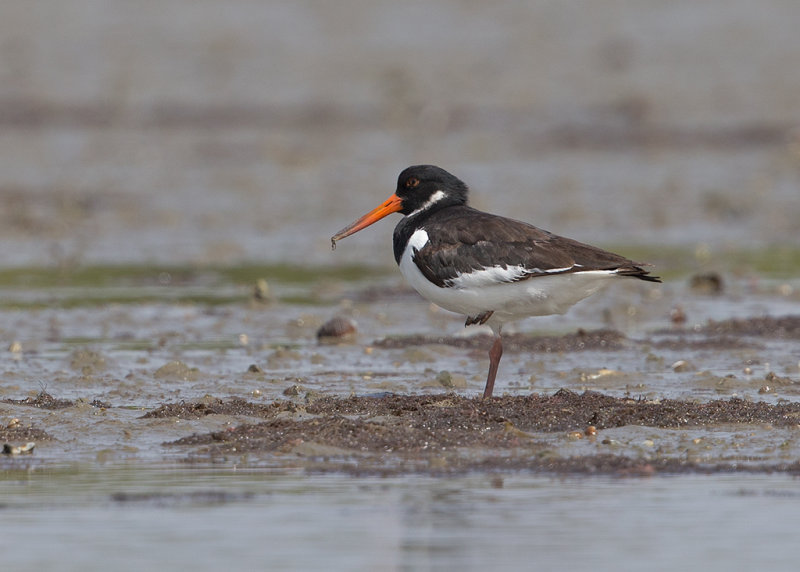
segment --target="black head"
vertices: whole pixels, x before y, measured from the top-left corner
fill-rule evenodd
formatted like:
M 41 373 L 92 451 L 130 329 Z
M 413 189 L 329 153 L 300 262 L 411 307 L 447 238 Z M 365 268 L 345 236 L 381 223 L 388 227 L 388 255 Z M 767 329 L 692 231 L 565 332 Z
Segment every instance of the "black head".
M 432 212 L 446 206 L 466 204 L 468 191 L 466 184 L 441 168 L 430 165 L 419 165 L 406 168 L 399 176 L 396 192 L 383 203 L 334 235 L 331 240 L 334 248 L 337 240 L 347 237 L 393 213 L 400 212 L 406 216 Z
M 402 214 L 407 215 L 418 212 L 434 210 L 447 206 L 467 204 L 468 187 L 465 183 L 445 170 L 433 165 L 416 165 L 404 169 L 399 175 L 395 194 L 402 200 Z

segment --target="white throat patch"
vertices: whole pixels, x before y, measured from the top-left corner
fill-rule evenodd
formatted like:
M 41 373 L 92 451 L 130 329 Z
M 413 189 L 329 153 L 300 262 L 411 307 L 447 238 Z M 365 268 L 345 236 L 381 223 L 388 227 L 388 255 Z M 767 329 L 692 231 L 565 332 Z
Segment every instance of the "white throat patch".
M 431 206 L 445 197 L 445 193 L 440 190 L 436 190 L 425 203 L 407 216 L 408 217 L 412 217 L 419 213 L 424 211 L 431 207 Z

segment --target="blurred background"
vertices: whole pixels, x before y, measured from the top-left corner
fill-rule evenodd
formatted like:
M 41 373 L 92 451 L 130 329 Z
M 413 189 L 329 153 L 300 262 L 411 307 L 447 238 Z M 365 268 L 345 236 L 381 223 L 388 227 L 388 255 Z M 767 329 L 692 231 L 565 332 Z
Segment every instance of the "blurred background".
M 475 206 L 608 247 L 628 244 L 735 250 L 796 243 L 800 226 L 800 33 L 800 2 L 778 0 L 755 3 L 744 0 L 654 2 L 360 1 L 167 0 L 135 2 L 37 0 L 2 4 L 0 14 L 0 266 L 110 263 L 223 264 L 243 262 L 329 264 L 358 261 L 390 266 L 392 220 L 348 240 L 332 255 L 328 237 L 392 193 L 399 170 L 414 163 L 437 163 L 471 184 Z

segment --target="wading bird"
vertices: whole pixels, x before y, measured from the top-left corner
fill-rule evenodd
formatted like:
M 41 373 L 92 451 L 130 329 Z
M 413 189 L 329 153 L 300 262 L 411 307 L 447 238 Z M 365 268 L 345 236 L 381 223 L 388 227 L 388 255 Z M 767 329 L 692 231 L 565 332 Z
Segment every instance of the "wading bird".
M 393 237 L 394 257 L 404 277 L 420 295 L 443 308 L 467 316 L 465 325 L 484 324 L 490 325 L 495 337 L 489 353 L 490 365 L 483 397 L 491 397 L 502 352 L 501 330 L 504 323 L 526 317 L 565 313 L 573 305 L 599 290 L 613 279 L 634 278 L 652 282 L 661 282 L 660 277 L 652 276 L 638 263 L 608 251 L 548 232 L 523 222 L 483 212 L 467 206 L 468 186 L 450 173 L 431 164 L 407 167 L 399 176 L 395 193 L 382 204 L 337 233 L 331 239 L 334 249 L 336 242 L 395 212 L 405 215 L 395 227 Z

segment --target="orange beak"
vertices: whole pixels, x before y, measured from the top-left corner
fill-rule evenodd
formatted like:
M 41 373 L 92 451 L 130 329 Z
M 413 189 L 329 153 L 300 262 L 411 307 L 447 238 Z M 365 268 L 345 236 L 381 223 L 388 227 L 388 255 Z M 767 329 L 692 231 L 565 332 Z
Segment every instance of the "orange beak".
M 403 207 L 401 198 L 394 194 L 386 200 L 386 201 L 376 208 L 355 221 L 335 234 L 331 239 L 332 248 L 335 249 L 337 241 L 357 232 L 362 229 L 393 213 L 401 211 Z

